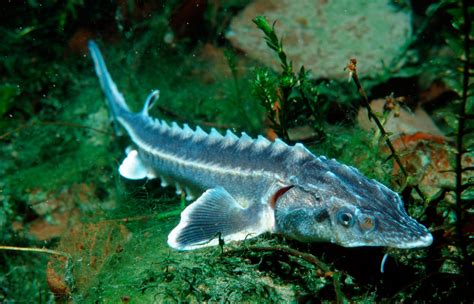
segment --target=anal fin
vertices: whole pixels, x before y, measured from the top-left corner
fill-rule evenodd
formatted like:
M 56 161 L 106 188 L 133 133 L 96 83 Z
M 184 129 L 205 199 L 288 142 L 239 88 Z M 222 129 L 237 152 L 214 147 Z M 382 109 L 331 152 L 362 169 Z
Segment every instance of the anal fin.
M 193 203 L 186 208 L 182 213 L 180 223 L 171 232 L 168 237 L 168 244 L 173 248 L 180 250 L 190 250 L 203 247 L 218 245 L 218 235 L 226 242 L 231 241 L 242 240 L 253 237 L 273 229 L 274 221 L 273 212 L 271 208 L 259 202 L 251 203 L 248 208 L 243 208 L 224 188 L 218 187 L 206 191 Z

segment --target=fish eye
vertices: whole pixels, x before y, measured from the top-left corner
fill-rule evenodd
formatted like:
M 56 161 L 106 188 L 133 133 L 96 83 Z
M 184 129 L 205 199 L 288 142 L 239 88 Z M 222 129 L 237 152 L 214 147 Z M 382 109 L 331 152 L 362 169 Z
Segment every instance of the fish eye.
M 348 227 L 352 226 L 354 223 L 354 217 L 352 213 L 352 212 L 347 209 L 343 209 L 339 211 L 337 215 L 337 219 L 342 226 Z

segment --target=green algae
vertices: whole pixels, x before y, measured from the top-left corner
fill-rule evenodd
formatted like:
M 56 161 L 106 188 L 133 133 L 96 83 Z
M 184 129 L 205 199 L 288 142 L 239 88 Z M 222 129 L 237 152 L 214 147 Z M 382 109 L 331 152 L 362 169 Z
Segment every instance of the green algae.
M 257 301 L 262 298 L 271 301 L 279 301 L 283 300 L 278 291 L 271 283 L 263 284 L 263 279 L 254 266 L 248 265 L 241 259 L 221 259 L 219 247 L 195 252 L 182 253 L 171 250 L 166 244 L 166 235 L 173 226 L 175 221 L 155 222 L 153 220 L 134 231 L 131 238 L 127 243 L 123 250 L 109 258 L 103 270 L 89 282 L 91 288 L 84 289 L 78 288 L 78 293 L 73 296 L 74 300 L 82 302 L 92 302 L 98 300 L 108 302 L 117 302 L 127 298 L 134 302 L 150 302 L 159 301 L 172 302 L 235 301 Z

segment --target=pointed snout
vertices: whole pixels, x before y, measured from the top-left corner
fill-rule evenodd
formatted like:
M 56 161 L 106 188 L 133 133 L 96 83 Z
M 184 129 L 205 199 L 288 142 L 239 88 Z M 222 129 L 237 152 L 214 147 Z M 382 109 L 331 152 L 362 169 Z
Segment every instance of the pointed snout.
M 427 232 L 425 235 L 409 241 L 401 241 L 400 243 L 396 244 L 393 246 L 388 246 L 391 247 L 403 249 L 407 249 L 416 248 L 427 247 L 431 245 L 433 241 L 433 237 L 431 233 Z
M 431 245 L 433 241 L 433 237 L 427 228 L 410 217 L 407 217 L 403 219 L 398 227 L 393 227 L 394 229 L 390 236 L 387 240 L 389 241 L 387 245 L 389 247 L 404 249 L 427 247 Z

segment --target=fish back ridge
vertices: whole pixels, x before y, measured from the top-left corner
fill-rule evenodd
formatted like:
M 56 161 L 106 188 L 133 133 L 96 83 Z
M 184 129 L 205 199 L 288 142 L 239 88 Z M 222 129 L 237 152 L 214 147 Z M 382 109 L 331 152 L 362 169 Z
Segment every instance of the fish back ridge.
M 194 130 L 185 123 L 181 128 L 175 121 L 169 124 L 165 121 L 142 115 L 139 113 L 127 115 L 120 121 L 127 130 L 132 139 L 145 154 L 154 155 L 167 155 L 174 159 L 180 159 L 193 162 L 198 166 L 211 166 L 238 170 L 242 171 L 257 171 L 278 173 L 287 172 L 290 166 L 306 160 L 315 158 L 303 145 L 298 144 L 291 146 L 278 139 L 271 141 L 261 136 L 254 139 L 243 132 L 240 137 L 230 130 L 223 135 L 213 128 L 207 133 L 198 126 Z

